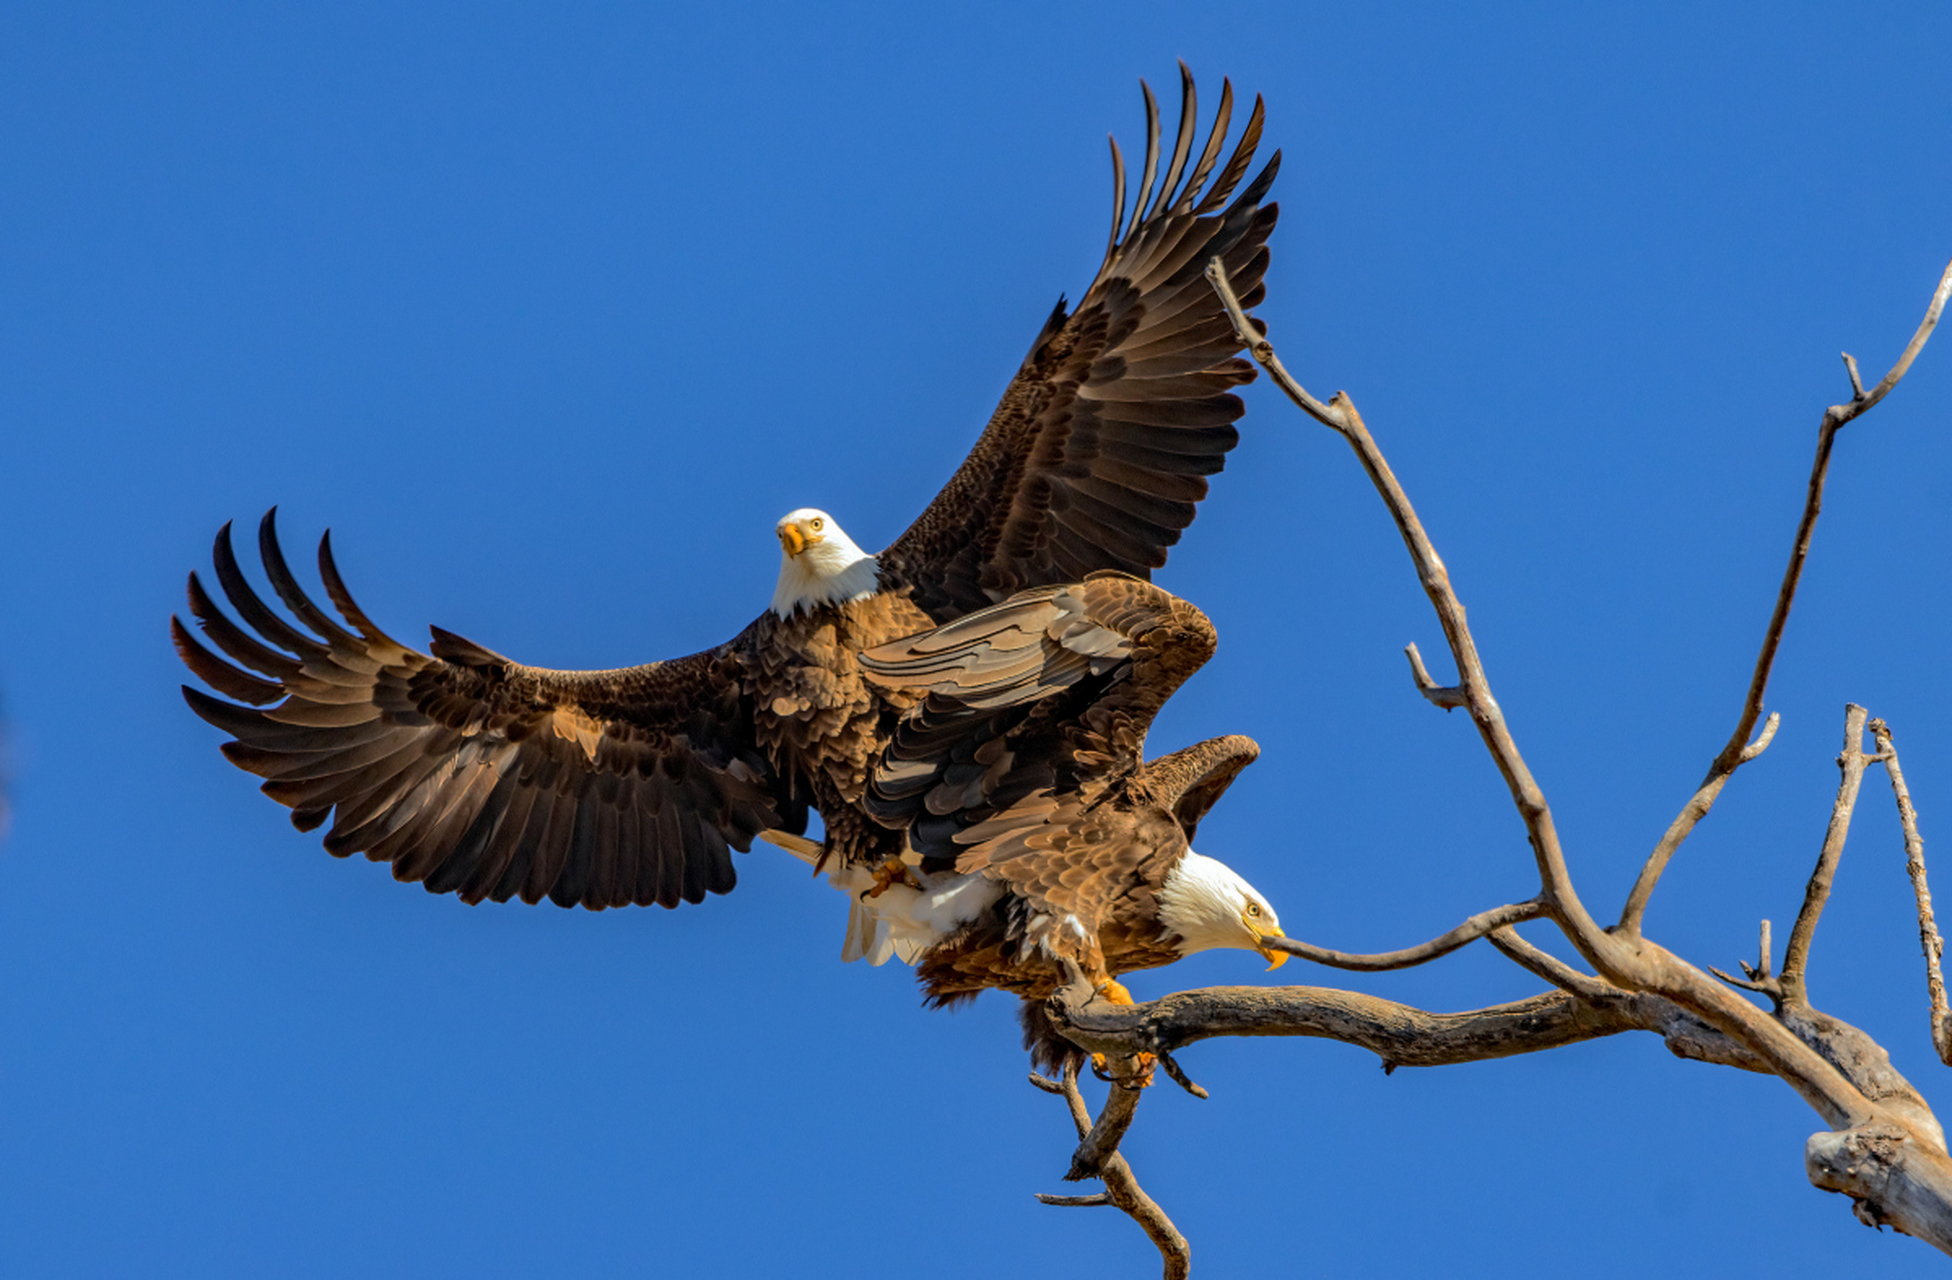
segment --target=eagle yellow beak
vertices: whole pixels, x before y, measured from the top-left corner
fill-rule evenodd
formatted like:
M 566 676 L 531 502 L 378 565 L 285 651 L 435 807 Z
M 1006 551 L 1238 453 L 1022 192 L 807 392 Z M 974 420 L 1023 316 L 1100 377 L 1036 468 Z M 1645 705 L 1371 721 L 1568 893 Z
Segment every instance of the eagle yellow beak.
M 1268 973 L 1280 967 L 1290 958 L 1290 953 L 1273 949 L 1265 945 L 1260 945 L 1255 948 L 1262 957 L 1270 961 Z M 1284 933 L 1276 927 L 1261 934 L 1261 938 L 1274 937 L 1285 937 Z
M 776 530 L 780 542 L 788 557 L 798 557 L 811 543 L 797 523 L 789 523 L 778 526 Z

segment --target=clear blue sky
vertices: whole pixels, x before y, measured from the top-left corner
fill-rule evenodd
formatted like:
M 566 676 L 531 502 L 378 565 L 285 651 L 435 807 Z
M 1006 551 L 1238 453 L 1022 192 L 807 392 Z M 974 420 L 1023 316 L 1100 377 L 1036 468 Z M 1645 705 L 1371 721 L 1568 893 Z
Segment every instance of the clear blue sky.
M 328 524 L 367 611 L 403 639 L 431 621 L 540 665 L 617 665 L 690 651 L 732 634 L 769 598 L 779 513 L 820 504 L 869 547 L 895 537 L 956 465 L 1057 294 L 1088 282 L 1109 215 L 1105 132 L 1139 144 L 1138 76 L 1168 86 L 1183 56 L 1214 103 L 1222 74 L 1266 97 L 1283 209 L 1263 317 L 1310 387 L 1354 394 L 1452 566 L 1512 725 L 1553 802 L 1586 900 L 1608 911 L 1729 730 L 1788 544 L 1819 412 L 1846 392 L 1842 348 L 1877 377 L 1906 340 L 1952 247 L 1951 13 L 1943 5 L 1519 6 L 1473 17 L 1450 5 L 1119 5 L 1083 6 L 9 6 L 0 19 L 0 684 L 12 730 L 15 818 L 0 868 L 0 1264 L 10 1276 L 998 1275 L 1055 1255 L 1110 1276 L 1151 1272 L 1151 1249 L 1122 1216 L 1039 1208 L 1069 1158 L 1061 1106 L 1026 1086 L 1008 998 L 924 1013 L 905 969 L 839 965 L 843 901 L 776 850 L 742 858 L 739 892 L 680 912 L 465 906 L 326 855 L 216 752 L 219 735 L 183 708 L 164 623 L 219 523 L 277 505 L 301 548 Z M 1371 1055 L 1325 1042 L 1207 1043 L 1182 1057 L 1213 1098 L 1149 1097 L 1127 1149 L 1212 1276 L 1584 1273 L 1939 1273 L 1923 1245 L 1866 1230 L 1801 1172 L 1814 1115 L 1778 1081 L 1678 1061 L 1645 1036 L 1506 1062 L 1384 1076 Z M 1441 643 L 1394 533 L 1346 449 L 1257 384 L 1238 451 L 1161 580 L 1215 617 L 1221 653 L 1161 717 L 1153 749 L 1244 731 L 1266 750 L 1200 832 L 1312 942 L 1363 951 L 1406 945 L 1534 888 L 1521 830 L 1469 726 L 1414 695 L 1399 649 Z M 1757 919 L 1791 920 L 1829 809 L 1845 700 L 1891 719 L 1935 850 L 1951 848 L 1952 333 L 1841 443 L 1825 522 L 1769 701 L 1785 727 L 1683 853 L 1649 917 L 1653 936 L 1701 964 L 1752 956 Z M 1813 963 L 1817 1003 L 1871 1030 L 1930 1097 L 1952 1103 L 1928 1044 L 1921 968 L 1888 788 L 1874 772 Z M 1475 949 L 1428 970 L 1348 984 L 1445 1009 L 1522 997 L 1538 984 Z M 1134 980 L 1138 994 L 1261 978 L 1252 957 L 1223 952 Z

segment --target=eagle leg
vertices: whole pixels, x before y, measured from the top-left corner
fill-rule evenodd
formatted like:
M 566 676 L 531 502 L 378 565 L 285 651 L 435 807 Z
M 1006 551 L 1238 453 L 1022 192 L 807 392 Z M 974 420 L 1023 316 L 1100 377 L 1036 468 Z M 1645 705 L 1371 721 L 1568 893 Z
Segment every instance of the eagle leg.
M 914 875 L 910 867 L 899 858 L 891 858 L 876 867 L 872 874 L 873 883 L 871 887 L 862 891 L 861 896 L 864 900 L 877 898 L 898 883 L 917 890 L 923 887 Z
M 1128 989 L 1114 979 L 1108 978 L 1096 984 L 1094 989 L 1097 996 L 1113 1004 L 1131 1005 L 1136 1003 Z M 1149 1087 L 1153 1082 L 1157 1058 L 1151 1052 L 1141 1052 L 1135 1056 L 1139 1071 L 1136 1077 L 1135 1087 L 1142 1088 Z M 1101 1080 L 1114 1081 L 1109 1073 L 1107 1060 L 1102 1053 L 1092 1053 L 1091 1060 L 1094 1073 Z

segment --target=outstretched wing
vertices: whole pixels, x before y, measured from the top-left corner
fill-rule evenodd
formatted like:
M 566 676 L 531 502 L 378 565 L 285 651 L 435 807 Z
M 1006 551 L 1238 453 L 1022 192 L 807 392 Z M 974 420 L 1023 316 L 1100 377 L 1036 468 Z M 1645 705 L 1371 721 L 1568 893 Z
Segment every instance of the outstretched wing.
M 1252 381 L 1255 372 L 1203 273 L 1208 260 L 1219 255 L 1248 305 L 1259 303 L 1277 206 L 1260 204 L 1278 170 L 1279 152 L 1230 205 L 1225 203 L 1246 174 L 1263 127 L 1258 97 L 1239 143 L 1208 189 L 1231 120 L 1232 90 L 1226 83 L 1213 131 L 1189 173 L 1196 114 L 1193 81 L 1182 62 L 1182 115 L 1172 154 L 1159 181 L 1160 135 L 1157 105 L 1147 87 L 1148 141 L 1139 191 L 1126 226 L 1124 167 L 1114 142 L 1115 216 L 1105 260 L 1074 314 L 1060 300 L 967 460 L 920 518 L 881 555 L 882 567 L 912 587 L 915 602 L 940 621 L 988 605 L 1029 586 L 1079 580 L 1097 570 L 1114 569 L 1141 576 L 1163 564 L 1238 437 L 1233 425 L 1245 407 L 1227 388 Z
M 338 857 L 357 852 L 392 863 L 395 877 L 473 901 L 517 898 L 591 907 L 695 901 L 736 883 L 727 846 L 744 850 L 766 828 L 804 829 L 806 806 L 789 795 L 753 742 L 742 651 L 752 631 L 717 649 L 662 663 L 612 671 L 568 672 L 526 667 L 437 628 L 430 656 L 396 642 L 372 624 L 346 591 L 324 539 L 318 567 L 339 620 L 306 596 L 277 545 L 273 511 L 260 524 L 259 551 L 278 597 L 314 635 L 293 626 L 264 603 L 239 571 L 227 523 L 215 542 L 218 583 L 249 632 L 219 610 L 194 573 L 189 580 L 189 610 L 228 661 L 208 650 L 174 617 L 171 629 L 181 658 L 200 678 L 245 707 L 184 687 L 191 709 L 235 739 L 222 747 L 231 762 L 266 779 L 262 791 L 291 808 L 293 825 L 308 832 L 331 820 L 324 847 Z
M 868 650 L 860 659 L 872 681 L 925 694 L 923 702 L 903 719 L 876 769 L 863 804 L 879 821 L 905 829 L 909 846 L 928 869 L 978 870 L 1021 853 L 1033 836 L 1049 840 L 1114 784 L 1140 782 L 1145 733 L 1161 705 L 1215 650 L 1216 632 L 1199 609 L 1140 579 L 1105 572 L 1078 584 L 1036 588 L 935 630 Z

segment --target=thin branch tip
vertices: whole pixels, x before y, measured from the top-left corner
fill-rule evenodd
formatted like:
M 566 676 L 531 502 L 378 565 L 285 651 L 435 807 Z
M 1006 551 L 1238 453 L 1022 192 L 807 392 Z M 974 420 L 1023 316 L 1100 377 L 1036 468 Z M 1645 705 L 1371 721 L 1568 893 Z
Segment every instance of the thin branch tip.
M 1206 1100 L 1211 1096 L 1207 1090 L 1189 1078 L 1170 1053 L 1161 1051 L 1156 1056 L 1159 1063 L 1166 1071 L 1169 1077 L 1186 1092 L 1197 1099 Z
M 1864 399 L 1865 393 L 1857 363 L 1853 355 L 1848 352 L 1843 352 L 1841 357 L 1846 367 L 1853 392 L 1853 401 L 1858 401 Z
M 1467 705 L 1468 696 L 1463 686 L 1440 686 L 1428 672 L 1417 645 L 1413 641 L 1404 649 L 1412 669 L 1413 679 L 1418 690 L 1433 705 L 1448 711 Z
M 1107 1192 L 1078 1196 L 1057 1195 L 1044 1193 L 1035 1193 L 1035 1198 L 1042 1204 L 1061 1207 L 1115 1207 Z
M 1772 712 L 1767 718 L 1758 736 L 1742 750 L 1737 759 L 1737 763 L 1746 763 L 1760 756 L 1770 745 L 1780 725 L 1780 712 Z
M 1709 966 L 1709 972 L 1721 981 L 1731 986 L 1744 990 L 1773 997 L 1777 994 L 1773 989 L 1774 985 L 1772 981 L 1754 977 L 1738 978 L 1717 967 Z M 1746 973 L 1753 975 L 1755 971 L 1745 962 L 1739 962 Z

